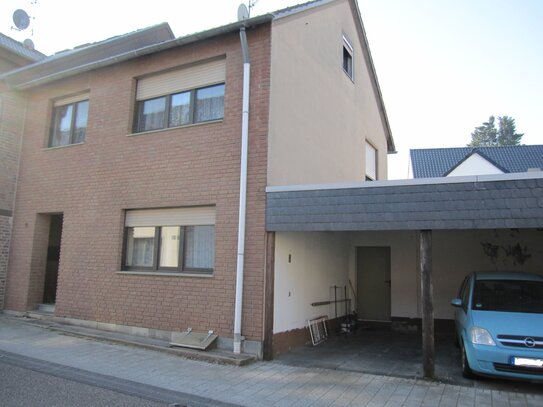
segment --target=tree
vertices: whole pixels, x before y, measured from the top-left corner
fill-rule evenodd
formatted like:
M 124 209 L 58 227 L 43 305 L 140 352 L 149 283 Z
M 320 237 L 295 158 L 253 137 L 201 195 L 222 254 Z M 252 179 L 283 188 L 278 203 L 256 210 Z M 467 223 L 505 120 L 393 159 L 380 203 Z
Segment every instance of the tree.
M 490 116 L 488 122 L 484 122 L 482 126 L 476 127 L 474 131 L 471 135 L 472 139 L 468 146 L 477 147 L 488 147 L 497 145 L 497 140 L 498 132 L 495 126 L 495 120 L 494 116 Z
M 475 147 L 490 147 L 503 146 L 520 145 L 520 141 L 524 134 L 516 132 L 516 127 L 515 120 L 508 116 L 504 116 L 498 117 L 498 129 L 496 129 L 494 116 L 490 116 L 488 121 L 483 123 L 481 126 L 475 128 L 474 132 L 471 135 L 472 139 L 468 146 Z
M 498 137 L 498 145 L 502 146 L 511 145 L 520 145 L 520 141 L 524 134 L 516 132 L 516 128 L 515 119 L 507 116 L 503 116 L 498 118 L 499 122 Z

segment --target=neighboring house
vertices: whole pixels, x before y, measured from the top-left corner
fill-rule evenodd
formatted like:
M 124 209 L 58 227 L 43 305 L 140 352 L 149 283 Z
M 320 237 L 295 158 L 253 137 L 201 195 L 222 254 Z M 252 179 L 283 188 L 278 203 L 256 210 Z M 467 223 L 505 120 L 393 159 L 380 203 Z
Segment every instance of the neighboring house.
M 20 145 L 25 103 L 24 99 L 15 93 L 7 92 L 0 88 L 0 309 L 2 309 L 4 295 L 9 248 L 11 236 L 12 217 L 15 194 Z M 7 72 L 43 59 L 44 55 L 37 51 L 25 48 L 22 44 L 7 36 L 0 33 L 0 74 Z
M 518 146 L 488 147 L 435 148 L 431 149 L 410 149 L 410 174 L 414 178 L 425 178 L 495 174 L 518 173 L 543 170 L 543 145 L 522 145 Z
M 395 149 L 357 4 L 352 0 L 320 0 L 180 38 L 173 38 L 168 25 L 160 25 L 55 55 L 0 77 L 10 90 L 26 100 L 21 157 L 5 305 L 6 312 L 25 313 L 44 303 L 55 303 L 54 316 L 110 329 L 168 337 L 172 331 L 213 331 L 219 335 L 219 347 L 235 348 L 244 335 L 243 350 L 261 355 L 264 342 L 271 349 L 269 321 L 273 319 L 273 281 L 267 271 L 273 255 L 273 235 L 266 232 L 266 186 L 297 184 L 378 181 L 387 178 L 387 155 Z M 238 246 L 238 216 L 240 209 L 243 122 L 244 61 L 250 63 L 246 205 L 245 248 Z M 248 62 L 240 43 L 240 32 L 244 27 L 248 43 Z

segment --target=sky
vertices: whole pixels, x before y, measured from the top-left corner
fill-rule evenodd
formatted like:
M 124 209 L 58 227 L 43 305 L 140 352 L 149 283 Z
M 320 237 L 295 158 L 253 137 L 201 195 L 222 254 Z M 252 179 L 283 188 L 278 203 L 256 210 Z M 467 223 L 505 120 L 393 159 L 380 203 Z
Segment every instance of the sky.
M 358 0 L 381 90 L 398 153 L 388 156 L 389 179 L 407 179 L 409 148 L 463 147 L 471 140 L 471 132 L 491 116 L 509 115 L 516 120 L 517 131 L 524 134 L 522 144 L 543 144 L 543 0 Z M 242 0 L 156 0 L 150 1 L 114 0 L 1 0 L 0 5 L 0 32 L 20 41 L 30 37 L 40 52 L 50 54 L 164 22 L 168 22 L 177 37 L 237 21 L 237 9 Z M 254 16 L 300 3 L 305 0 L 259 0 L 250 12 Z M 17 9 L 24 9 L 31 17 L 30 28 L 20 32 L 12 29 L 12 14 Z

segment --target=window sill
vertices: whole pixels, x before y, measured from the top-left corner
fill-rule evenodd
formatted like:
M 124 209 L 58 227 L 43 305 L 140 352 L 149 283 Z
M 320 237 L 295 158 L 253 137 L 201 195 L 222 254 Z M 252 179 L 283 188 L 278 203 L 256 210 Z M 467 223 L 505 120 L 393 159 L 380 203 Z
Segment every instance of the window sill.
M 141 271 L 119 271 L 115 274 L 124 275 L 132 275 L 149 276 L 172 277 L 189 277 L 206 278 L 210 278 L 214 277 L 212 273 L 193 273 L 185 272 L 187 273 L 171 272 L 163 272 Z
M 222 122 L 224 121 L 224 117 L 223 119 L 212 120 L 208 121 L 179 126 L 171 127 L 164 128 L 155 130 L 147 131 L 133 133 L 126 135 L 129 137 L 159 133 L 167 131 L 193 127 Z
M 56 150 L 70 147 L 84 145 L 85 143 L 86 142 L 81 142 L 79 143 L 67 144 L 65 145 L 49 147 L 45 147 L 42 149 L 46 151 L 51 150 Z
M 355 83 L 354 78 L 354 74 L 352 77 L 344 68 L 343 71 L 345 74 L 353 84 Z

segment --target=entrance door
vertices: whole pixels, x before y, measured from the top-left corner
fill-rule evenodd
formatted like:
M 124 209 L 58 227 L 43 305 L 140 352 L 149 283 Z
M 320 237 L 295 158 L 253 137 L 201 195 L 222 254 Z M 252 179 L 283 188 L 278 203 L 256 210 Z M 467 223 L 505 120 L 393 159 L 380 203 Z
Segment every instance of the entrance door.
M 43 304 L 54 304 L 56 300 L 57 283 L 59 266 L 62 229 L 63 215 L 51 215 L 50 220 L 50 224 L 46 267 L 45 274 Z
M 391 292 L 390 247 L 358 247 L 356 259 L 357 265 L 357 296 L 358 302 L 357 306 L 359 318 L 366 320 L 383 321 L 390 321 L 391 313 L 391 304 L 390 306 Z

